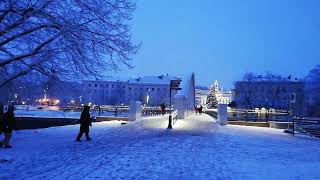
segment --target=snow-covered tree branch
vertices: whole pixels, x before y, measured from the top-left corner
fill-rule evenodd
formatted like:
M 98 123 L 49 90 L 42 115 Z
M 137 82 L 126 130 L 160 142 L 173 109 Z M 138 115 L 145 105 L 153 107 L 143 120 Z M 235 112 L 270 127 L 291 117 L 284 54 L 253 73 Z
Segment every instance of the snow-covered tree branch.
M 54 0 L 2 0 L 0 6 L 0 87 L 13 80 L 27 74 L 32 71 L 36 71 L 42 74 L 49 76 L 53 75 L 64 79 L 87 76 L 98 77 L 103 71 L 118 70 L 121 63 L 131 68 L 130 60 L 137 50 L 139 46 L 133 44 L 130 35 L 129 22 L 136 5 L 130 0 L 94 0 L 90 1 L 82 0 L 70 0 L 66 1 Z

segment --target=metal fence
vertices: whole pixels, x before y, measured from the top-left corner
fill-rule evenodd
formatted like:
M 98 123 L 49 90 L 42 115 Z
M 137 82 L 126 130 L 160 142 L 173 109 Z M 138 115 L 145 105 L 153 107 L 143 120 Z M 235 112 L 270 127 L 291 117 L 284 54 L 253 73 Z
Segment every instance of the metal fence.
M 163 112 L 160 107 L 156 106 L 157 107 L 148 107 L 144 106 L 143 108 L 142 106 L 142 116 L 157 116 L 166 114 L 170 113 L 170 109 L 168 108 L 166 108 Z
M 93 109 L 98 112 L 100 113 L 97 113 L 102 115 L 106 112 L 113 113 L 115 117 L 119 116 L 128 115 L 130 108 L 129 106 L 115 106 L 106 105 L 102 106 L 97 106 Z M 162 115 L 170 113 L 170 109 L 168 108 L 166 108 L 163 112 L 159 106 L 143 106 L 141 109 L 142 116 L 155 116 Z
M 286 122 L 290 120 L 290 118 L 289 111 L 285 110 L 278 110 L 270 109 L 272 110 L 260 109 L 228 109 L 228 120 L 231 121 L 266 121 L 264 122 L 271 121 L 281 121 Z
M 293 118 L 293 121 L 292 132 L 294 136 L 296 133 L 308 135 L 314 137 L 320 138 L 320 118 Z

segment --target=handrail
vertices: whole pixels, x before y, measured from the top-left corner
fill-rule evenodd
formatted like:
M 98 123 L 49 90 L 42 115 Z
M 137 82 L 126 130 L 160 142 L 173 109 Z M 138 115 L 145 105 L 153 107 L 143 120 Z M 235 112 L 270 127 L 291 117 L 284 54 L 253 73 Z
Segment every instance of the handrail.
M 178 110 L 176 110 L 172 112 L 173 125 L 174 123 L 175 125 L 175 123 L 178 119 Z
M 296 132 L 303 134 L 310 135 L 308 136 L 320 138 L 320 118 L 304 118 L 294 117 L 293 120 L 293 124 L 292 128 L 293 134 L 294 136 Z

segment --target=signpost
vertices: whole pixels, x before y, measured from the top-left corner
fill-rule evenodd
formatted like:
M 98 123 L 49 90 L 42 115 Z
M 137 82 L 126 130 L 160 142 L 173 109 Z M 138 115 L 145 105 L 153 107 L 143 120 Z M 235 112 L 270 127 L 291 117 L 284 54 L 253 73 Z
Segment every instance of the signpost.
M 172 129 L 172 108 L 171 110 L 172 106 L 172 90 L 179 90 L 183 89 L 179 87 L 180 85 L 181 80 L 172 80 L 170 81 L 169 94 L 170 98 L 169 101 L 169 105 L 170 103 L 169 108 L 170 108 L 169 112 L 170 112 L 169 116 L 169 120 L 167 129 Z
M 296 103 L 296 93 L 290 93 L 289 108 L 289 118 L 288 125 L 288 129 L 290 129 L 289 121 L 292 119 L 293 120 L 292 116 L 293 118 L 293 111 L 292 104 Z

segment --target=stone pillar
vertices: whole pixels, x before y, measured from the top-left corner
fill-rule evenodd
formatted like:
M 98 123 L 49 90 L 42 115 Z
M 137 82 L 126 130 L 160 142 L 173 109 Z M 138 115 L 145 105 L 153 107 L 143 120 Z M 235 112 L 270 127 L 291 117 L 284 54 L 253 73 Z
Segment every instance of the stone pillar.
M 228 119 L 227 105 L 225 104 L 218 104 L 218 121 L 220 125 L 227 125 Z
M 132 101 L 130 102 L 129 113 L 129 121 L 133 121 L 140 120 L 141 118 L 141 109 L 142 103 L 138 101 Z
M 174 98 L 174 109 L 178 110 L 178 119 L 185 119 L 187 115 L 187 101 L 185 97 L 186 96 L 180 95 L 176 95 Z

